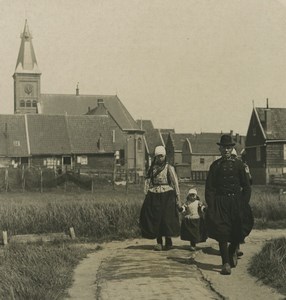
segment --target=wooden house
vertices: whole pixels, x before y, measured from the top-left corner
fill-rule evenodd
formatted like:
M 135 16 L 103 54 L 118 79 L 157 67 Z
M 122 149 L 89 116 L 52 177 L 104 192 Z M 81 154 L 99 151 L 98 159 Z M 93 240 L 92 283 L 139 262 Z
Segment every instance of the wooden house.
M 65 170 L 78 170 L 91 172 L 100 170 L 110 172 L 114 171 L 114 165 L 131 170 L 144 171 L 143 158 L 145 154 L 143 144 L 139 145 L 138 141 L 144 137 L 137 135 L 137 148 L 138 156 L 127 155 L 131 143 L 129 133 L 122 130 L 112 118 L 94 115 L 84 115 L 78 116 L 26 114 L 27 115 L 0 115 L 0 157 L 1 167 L 10 166 L 16 167 L 25 164 L 34 167 L 44 167 Z
M 265 108 L 259 107 L 254 107 L 252 113 L 250 120 L 246 138 L 246 159 L 252 175 L 254 184 L 269 184 L 274 182 L 278 178 L 285 179 L 286 175 L 286 108 L 270 108 L 267 100 L 267 104 Z

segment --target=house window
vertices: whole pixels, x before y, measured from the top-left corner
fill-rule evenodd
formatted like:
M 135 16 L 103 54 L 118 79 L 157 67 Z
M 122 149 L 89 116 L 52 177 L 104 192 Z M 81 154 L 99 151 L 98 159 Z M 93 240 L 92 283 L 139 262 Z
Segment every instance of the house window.
M 286 144 L 284 144 L 283 147 L 283 159 L 286 160 Z
M 71 165 L 71 157 L 67 156 L 64 156 L 63 159 L 63 164 L 66 165 Z
M 25 107 L 25 101 L 24 100 L 20 100 L 20 107 Z
M 13 146 L 18 147 L 20 146 L 20 141 L 16 140 L 13 141 Z
M 37 107 L 37 101 L 35 100 L 33 100 L 32 105 L 33 107 Z
M 256 148 L 256 161 L 261 161 L 261 150 L 259 146 L 257 147 Z
M 28 157 L 21 157 L 21 158 L 20 161 L 21 159 L 21 164 L 28 164 Z
M 31 100 L 27 100 L 26 103 L 26 107 L 31 107 Z
M 80 163 L 82 165 L 87 165 L 88 163 L 88 157 L 86 156 L 78 156 L 77 159 L 77 163 Z
M 45 167 L 46 166 L 48 168 L 54 168 L 56 166 L 57 162 L 57 161 L 56 159 L 52 157 L 49 157 L 45 159 L 43 163 Z
M 138 150 L 138 151 L 142 151 L 142 139 L 140 138 L 138 138 L 138 144 L 137 142 Z
M 205 158 L 200 158 L 200 164 L 204 164 L 205 162 Z

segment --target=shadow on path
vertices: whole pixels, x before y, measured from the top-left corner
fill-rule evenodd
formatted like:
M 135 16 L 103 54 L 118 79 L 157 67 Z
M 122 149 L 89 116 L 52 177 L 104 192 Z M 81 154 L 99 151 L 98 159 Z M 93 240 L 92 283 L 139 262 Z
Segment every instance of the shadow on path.
M 193 257 L 189 258 L 175 257 L 167 257 L 167 259 L 169 259 L 179 263 L 189 265 L 193 265 L 200 269 L 205 270 L 216 272 L 220 272 L 221 265 L 214 264 L 208 263 L 204 263 L 196 261 Z

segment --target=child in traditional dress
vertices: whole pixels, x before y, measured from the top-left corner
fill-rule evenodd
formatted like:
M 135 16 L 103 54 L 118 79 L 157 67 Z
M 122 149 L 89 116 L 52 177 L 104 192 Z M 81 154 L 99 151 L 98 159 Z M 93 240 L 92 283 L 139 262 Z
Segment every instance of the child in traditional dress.
M 185 240 L 190 241 L 190 250 L 195 252 L 196 248 L 196 244 L 200 242 L 205 242 L 207 238 L 206 233 L 203 217 L 203 213 L 205 212 L 206 208 L 200 200 L 196 189 L 193 188 L 188 191 L 188 194 L 185 203 L 181 206 L 180 210 L 183 214 L 183 218 L 181 224 L 181 240 Z

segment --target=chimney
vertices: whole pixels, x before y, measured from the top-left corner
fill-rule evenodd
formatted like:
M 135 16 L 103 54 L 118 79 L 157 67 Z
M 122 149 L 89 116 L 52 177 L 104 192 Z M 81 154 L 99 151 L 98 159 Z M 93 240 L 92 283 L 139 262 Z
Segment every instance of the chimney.
M 79 82 L 77 83 L 76 92 L 76 96 L 79 96 Z
M 238 133 L 236 133 L 236 135 L 235 139 L 238 144 L 239 142 L 239 137 L 240 137 Z
M 92 111 L 91 110 L 90 106 L 88 106 L 88 112 Z
M 267 97 L 266 102 L 266 108 L 268 109 L 269 108 L 268 99 Z
M 104 105 L 104 100 L 102 99 L 98 99 L 97 102 L 98 106 L 100 106 Z
M 230 130 L 230 135 L 233 136 L 233 130 Z

